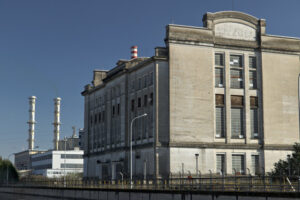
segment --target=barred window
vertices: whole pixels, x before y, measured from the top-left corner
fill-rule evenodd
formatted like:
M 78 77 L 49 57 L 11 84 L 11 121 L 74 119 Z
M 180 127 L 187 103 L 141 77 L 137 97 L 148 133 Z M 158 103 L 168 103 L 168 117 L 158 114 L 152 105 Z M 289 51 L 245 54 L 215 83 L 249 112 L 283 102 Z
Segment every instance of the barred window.
M 236 171 L 237 174 L 245 174 L 245 164 L 244 155 L 232 155 L 232 169 L 233 175 Z
M 224 66 L 224 54 L 220 53 L 216 53 L 215 56 L 215 65 L 220 66 Z
M 242 56 L 240 55 L 230 55 L 230 66 L 233 67 L 243 67 L 242 58 Z
M 233 108 L 235 107 L 231 108 L 231 132 L 232 138 L 243 138 L 244 136 L 243 120 L 244 120 L 243 114 L 244 116 L 243 108 Z
M 225 155 L 223 154 L 217 154 L 216 157 L 216 173 L 222 174 L 221 175 L 225 173 Z
M 259 130 L 258 113 L 258 98 L 256 97 L 250 97 L 250 119 L 251 133 L 251 137 L 254 138 L 258 138 L 259 136 Z
M 224 87 L 224 54 L 220 53 L 216 53 L 215 56 L 215 87 Z
M 250 68 L 255 69 L 257 68 L 256 57 L 250 56 L 249 59 L 249 68 L 252 69 Z
M 259 155 L 252 155 L 251 158 L 251 170 L 252 174 L 257 175 L 259 174 L 259 167 L 260 169 L 259 160 Z
M 224 69 L 222 68 L 215 68 L 215 87 L 224 87 Z
M 257 87 L 257 83 L 256 70 L 254 71 L 250 70 L 252 71 L 249 71 L 249 88 L 252 89 L 256 89 Z
M 215 98 L 216 102 L 216 106 L 215 110 L 216 118 L 215 117 L 216 123 L 216 137 L 225 137 L 225 114 L 224 99 L 224 95 L 219 95 L 217 94 Z
M 231 80 L 231 88 L 237 88 L 235 89 L 243 88 L 243 76 L 242 69 L 232 69 L 230 70 Z

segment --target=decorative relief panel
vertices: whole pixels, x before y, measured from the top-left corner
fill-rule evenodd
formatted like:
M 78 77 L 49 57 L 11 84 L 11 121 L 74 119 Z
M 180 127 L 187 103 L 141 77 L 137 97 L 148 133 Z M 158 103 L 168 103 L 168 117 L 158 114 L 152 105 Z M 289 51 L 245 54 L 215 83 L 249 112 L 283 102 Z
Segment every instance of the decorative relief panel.
M 224 38 L 235 39 L 242 40 L 255 41 L 256 39 L 256 30 L 253 28 L 243 24 L 228 22 L 224 23 L 220 23 L 215 25 L 215 36 L 216 36 Z

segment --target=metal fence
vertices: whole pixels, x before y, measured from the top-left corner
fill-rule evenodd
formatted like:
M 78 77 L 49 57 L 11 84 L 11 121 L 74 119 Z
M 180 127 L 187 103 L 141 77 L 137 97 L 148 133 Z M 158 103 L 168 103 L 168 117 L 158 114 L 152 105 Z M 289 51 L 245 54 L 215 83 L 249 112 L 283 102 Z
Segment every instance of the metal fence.
M 128 180 L 110 180 L 88 179 L 85 180 L 81 179 L 48 179 L 40 180 L 27 178 L 23 179 L 16 183 L 8 183 L 8 185 L 15 186 L 37 187 L 68 188 L 88 188 L 111 189 L 127 189 L 168 190 L 187 190 L 210 191 L 230 191 L 253 192 L 300 192 L 300 177 L 289 177 L 283 176 L 279 177 L 239 176 L 227 176 L 225 177 L 216 177 L 194 178 L 176 178 L 166 179 L 144 180 L 135 180 L 131 182 Z

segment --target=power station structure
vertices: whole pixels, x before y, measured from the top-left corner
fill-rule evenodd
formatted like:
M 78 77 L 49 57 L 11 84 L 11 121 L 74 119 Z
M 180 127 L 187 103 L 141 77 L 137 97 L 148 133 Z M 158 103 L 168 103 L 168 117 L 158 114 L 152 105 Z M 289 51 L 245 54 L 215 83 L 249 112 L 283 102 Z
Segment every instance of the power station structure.
M 34 139 L 35 141 L 35 123 L 36 125 L 35 117 L 35 113 L 36 97 L 34 96 L 30 96 L 29 99 L 29 118 L 28 122 L 27 122 L 29 126 L 28 133 L 28 149 L 24 151 L 19 152 L 14 154 L 15 163 L 16 169 L 20 172 L 25 174 L 30 173 L 31 165 L 31 156 L 35 154 L 43 152 L 44 151 L 36 150 L 34 144 L 35 144 Z
M 58 150 L 58 146 L 60 133 L 60 124 L 61 126 L 60 119 L 60 106 L 61 98 L 58 97 L 54 99 L 54 109 L 55 107 L 54 114 L 54 123 L 53 121 L 54 131 L 53 148 L 54 150 Z
M 112 179 L 121 179 L 120 173 L 140 178 L 165 178 L 177 176 L 186 177 L 189 170 L 193 177 L 202 174 L 263 174 L 272 170 L 274 163 L 292 153 L 294 143 L 300 141 L 299 132 L 299 114 L 298 79 L 300 71 L 300 39 L 283 36 L 270 35 L 266 31 L 266 21 L 244 13 L 231 11 L 214 12 L 203 15 L 203 27 L 170 24 L 166 26 L 165 46 L 155 48 L 154 56 L 147 58 L 138 57 L 136 48 L 131 48 L 132 56 L 130 60 L 119 60 L 111 70 L 95 70 L 92 84 L 86 85 L 82 93 L 85 102 L 84 125 L 85 138 L 84 145 L 84 176 L 89 178 Z
M 29 112 L 29 121 L 27 122 L 29 125 L 29 130 L 28 128 L 29 133 L 28 144 L 28 148 L 29 150 L 33 150 L 34 148 L 34 139 L 35 125 L 36 121 L 35 120 L 35 108 L 36 98 L 35 96 L 31 96 L 30 98 L 29 96 L 29 107 L 30 105 Z
M 81 151 L 79 146 L 80 142 L 80 138 L 76 134 L 76 130 L 73 126 L 73 133 L 71 137 L 67 137 L 60 141 L 60 127 L 61 123 L 60 119 L 61 105 L 61 97 L 54 98 L 54 119 L 53 123 L 54 128 L 53 135 L 53 149 L 47 150 L 39 150 L 35 149 L 35 144 L 34 140 L 35 136 L 35 128 L 36 120 L 35 122 L 36 98 L 34 95 L 29 98 L 29 118 L 28 122 L 29 126 L 28 133 L 29 131 L 28 142 L 28 149 L 17 153 L 15 153 L 15 165 L 17 169 L 21 174 L 26 175 L 31 174 L 49 176 L 47 177 L 61 176 L 65 175 L 69 173 L 77 173 L 83 171 L 83 161 L 82 157 L 83 151 Z

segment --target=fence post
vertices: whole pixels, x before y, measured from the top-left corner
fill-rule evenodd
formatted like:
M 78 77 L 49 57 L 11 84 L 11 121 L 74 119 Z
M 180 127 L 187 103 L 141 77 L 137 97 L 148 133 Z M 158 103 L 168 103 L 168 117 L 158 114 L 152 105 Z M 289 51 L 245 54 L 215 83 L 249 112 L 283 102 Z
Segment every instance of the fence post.
M 298 178 L 298 192 L 300 192 L 300 175 Z
M 233 168 L 234 173 L 234 177 L 235 187 L 235 192 L 237 189 L 237 185 L 236 174 L 236 170 L 237 169 Z
M 209 170 L 210 174 L 210 189 L 212 192 L 212 172 L 213 171 Z

